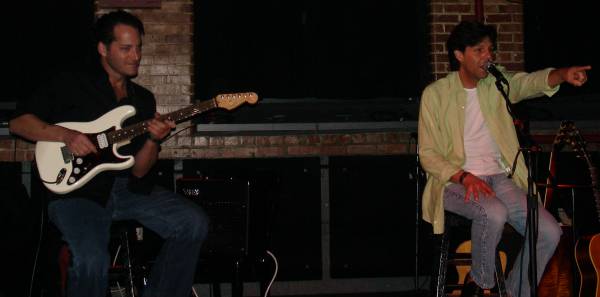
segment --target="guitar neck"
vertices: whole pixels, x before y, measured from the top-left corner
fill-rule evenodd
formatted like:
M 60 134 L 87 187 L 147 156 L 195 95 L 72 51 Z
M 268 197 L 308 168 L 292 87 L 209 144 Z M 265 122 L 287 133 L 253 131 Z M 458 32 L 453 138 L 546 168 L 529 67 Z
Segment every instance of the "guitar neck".
M 567 143 L 571 145 L 573 149 L 577 154 L 577 156 L 585 161 L 589 170 L 597 214 L 598 219 L 600 222 L 600 190 L 599 188 L 597 170 L 593 164 L 592 160 L 585 147 L 585 141 L 581 135 L 581 134 L 572 121 L 562 121 L 559 132 L 555 140 L 555 144 L 561 144 Z
M 190 118 L 196 115 L 217 107 L 216 100 L 212 99 L 210 100 L 204 101 L 176 111 L 160 116 L 160 120 L 170 120 L 177 123 Z M 108 141 L 110 145 L 130 140 L 147 132 L 147 128 L 151 120 L 149 120 L 124 127 L 124 128 L 107 133 Z

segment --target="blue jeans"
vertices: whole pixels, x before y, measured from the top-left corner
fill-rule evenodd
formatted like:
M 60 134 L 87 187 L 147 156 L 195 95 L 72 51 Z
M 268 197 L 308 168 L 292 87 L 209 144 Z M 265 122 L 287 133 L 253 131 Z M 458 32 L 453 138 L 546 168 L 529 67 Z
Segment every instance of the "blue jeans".
M 149 195 L 142 195 L 130 192 L 127 186 L 128 178 L 117 178 L 113 186 L 107 207 L 103 207 L 97 203 L 83 198 L 71 198 L 52 201 L 48 207 L 49 218 L 59 229 L 71 252 L 71 263 L 68 273 L 67 297 L 106 297 L 110 256 L 108 250 L 110 226 L 113 220 L 136 220 L 165 239 L 156 262 L 153 266 L 148 285 L 144 291 L 144 297 L 166 296 L 173 297 L 189 297 L 193 283 L 196 265 L 202 243 L 208 233 L 208 217 L 198 205 L 172 192 L 156 186 Z
M 471 276 L 478 285 L 483 288 L 492 288 L 495 284 L 494 273 L 496 248 L 501 238 L 505 223 L 509 223 L 519 234 L 524 235 L 527 215 L 527 201 L 525 192 L 503 174 L 488 176 L 480 176 L 496 193 L 496 198 L 490 198 L 480 195 L 479 201 L 464 201 L 465 189 L 462 185 L 452 184 L 447 186 L 444 193 L 444 209 L 472 220 L 471 236 L 472 246 L 472 255 Z M 547 263 L 551 258 L 558 243 L 562 232 L 554 217 L 539 204 L 538 209 L 539 217 L 537 247 L 537 271 L 538 283 L 541 278 Z M 521 274 L 521 296 L 530 296 L 530 288 L 528 280 L 528 268 L 521 273 L 520 257 L 523 253 L 523 267 L 527 268 L 529 261 L 528 245 L 526 240 L 525 251 L 521 250 L 507 279 L 507 289 L 512 296 L 517 296 L 519 291 L 519 275 Z

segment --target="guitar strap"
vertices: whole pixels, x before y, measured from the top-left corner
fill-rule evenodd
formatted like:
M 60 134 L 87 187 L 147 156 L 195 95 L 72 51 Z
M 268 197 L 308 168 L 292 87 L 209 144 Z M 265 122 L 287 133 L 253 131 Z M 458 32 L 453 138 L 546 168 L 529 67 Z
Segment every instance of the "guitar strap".
M 550 153 L 549 168 L 549 174 L 547 178 L 546 183 L 544 199 L 544 207 L 548 210 L 552 203 L 554 194 L 554 189 L 557 184 L 556 175 L 556 154 L 558 151 L 557 146 L 559 145 L 555 142 Z

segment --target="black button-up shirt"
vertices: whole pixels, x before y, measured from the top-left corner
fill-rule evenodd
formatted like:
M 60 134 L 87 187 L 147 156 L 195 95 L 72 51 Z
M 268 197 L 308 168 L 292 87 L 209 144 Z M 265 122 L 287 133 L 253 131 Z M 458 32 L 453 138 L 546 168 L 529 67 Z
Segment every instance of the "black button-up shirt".
M 152 93 L 143 87 L 131 81 L 127 82 L 127 97 L 118 100 L 109 81 L 106 73 L 100 66 L 84 71 L 61 72 L 47 81 L 30 95 L 19 101 L 14 117 L 30 113 L 51 124 L 66 122 L 89 122 L 96 119 L 115 108 L 124 105 L 133 105 L 136 109 L 136 114 L 125 121 L 123 127 L 143 121 L 153 117 L 156 110 L 156 102 Z M 104 171 L 93 178 L 80 188 L 64 195 L 52 195 L 52 198 L 82 197 L 94 200 L 104 205 L 109 195 L 116 174 L 129 174 L 129 169 L 122 172 Z M 132 140 L 130 144 L 120 148 L 119 152 L 123 155 L 134 155 L 142 146 L 148 136 L 141 136 Z

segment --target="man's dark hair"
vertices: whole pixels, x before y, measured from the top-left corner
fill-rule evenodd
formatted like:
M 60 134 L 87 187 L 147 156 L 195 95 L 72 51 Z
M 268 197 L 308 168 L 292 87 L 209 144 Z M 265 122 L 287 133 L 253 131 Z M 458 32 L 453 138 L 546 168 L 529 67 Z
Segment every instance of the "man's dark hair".
M 117 10 L 101 16 L 96 23 L 95 30 L 95 34 L 96 42 L 101 42 L 108 45 L 115 40 L 114 31 L 114 27 L 119 24 L 127 25 L 132 27 L 136 29 L 140 34 L 140 35 L 144 35 L 144 28 L 143 24 L 139 18 L 125 11 L 121 10 Z
M 488 37 L 492 43 L 495 50 L 497 34 L 495 27 L 491 25 L 486 25 L 480 22 L 474 21 L 462 21 L 454 28 L 449 37 L 446 44 L 450 65 L 450 69 L 454 71 L 459 69 L 459 62 L 454 55 L 454 51 L 457 50 L 464 52 L 467 46 L 473 46 L 481 42 L 486 37 Z

